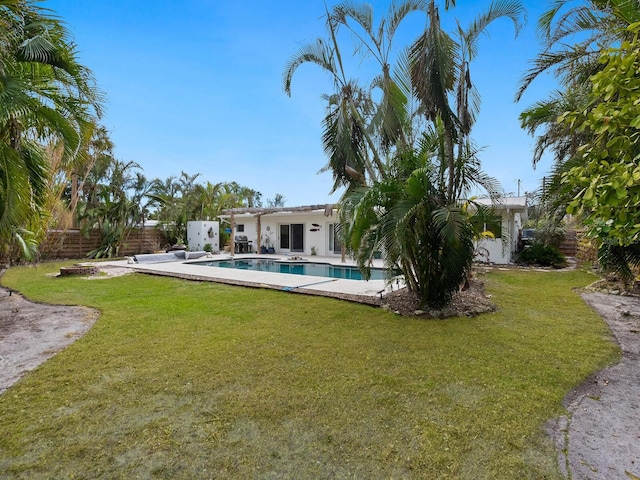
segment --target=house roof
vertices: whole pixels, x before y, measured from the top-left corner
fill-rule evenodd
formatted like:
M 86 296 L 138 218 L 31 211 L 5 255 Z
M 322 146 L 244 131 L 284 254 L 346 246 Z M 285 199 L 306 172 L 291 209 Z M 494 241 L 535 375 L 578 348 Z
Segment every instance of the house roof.
M 252 216 L 272 214 L 292 214 L 308 212 L 313 212 L 322 213 L 326 216 L 331 216 L 337 208 L 334 204 L 325 204 L 323 205 L 313 205 L 293 207 L 247 207 L 224 209 L 222 215 L 219 215 L 220 218 L 227 218 L 232 215 L 237 216 Z
M 328 217 L 333 215 L 337 209 L 336 204 L 319 204 L 313 205 L 290 207 L 244 207 L 224 209 L 222 214 L 217 217 L 222 218 L 229 218 L 232 214 L 236 217 L 250 217 L 266 215 L 289 215 L 312 212 L 317 213 L 321 213 Z M 475 199 L 474 201 L 482 205 L 490 206 L 497 210 L 511 210 L 515 212 L 526 212 L 527 208 L 527 198 L 524 196 L 516 196 L 514 197 L 504 197 L 496 199 L 485 198 Z
M 497 210 L 507 209 L 520 210 L 526 210 L 527 206 L 527 196 L 515 196 L 513 197 L 503 197 L 495 199 L 487 198 L 481 198 L 473 200 L 477 203 L 481 205 L 490 206 Z

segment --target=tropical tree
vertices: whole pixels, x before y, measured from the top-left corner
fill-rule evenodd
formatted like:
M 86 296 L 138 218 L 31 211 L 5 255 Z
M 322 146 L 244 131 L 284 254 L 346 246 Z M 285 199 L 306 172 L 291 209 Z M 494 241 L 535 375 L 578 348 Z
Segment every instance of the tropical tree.
M 411 139 L 405 136 L 411 132 L 407 124 L 412 120 L 407 117 L 408 101 L 405 78 L 393 75 L 391 61 L 395 35 L 401 24 L 410 13 L 419 11 L 426 12 L 427 2 L 423 0 L 407 0 L 399 4 L 391 3 L 387 12 L 376 27 L 374 23 L 373 7 L 369 4 L 356 4 L 350 1 L 343 2 L 335 6 L 328 20 L 336 31 L 345 28 L 358 39 L 357 52 L 364 58 L 372 57 L 381 69 L 381 73 L 372 80 L 370 90 L 380 90 L 381 97 L 370 120 L 369 128 L 374 132 L 378 141 L 378 148 L 382 154 L 387 154 L 395 146 L 407 147 L 411 145 Z
M 416 96 L 420 101 L 425 117 L 432 122 L 442 122 L 444 129 L 446 167 L 448 172 L 447 193 L 447 200 L 451 204 L 457 200 L 455 188 L 456 182 L 456 158 L 464 158 L 464 152 L 479 105 L 479 98 L 471 80 L 470 65 L 477 55 L 479 39 L 493 21 L 503 18 L 511 19 L 517 36 L 525 10 L 519 1 L 496 1 L 491 3 L 489 9 L 472 22 L 466 30 L 459 25 L 455 35 L 450 35 L 442 29 L 439 10 L 434 0 L 430 0 L 428 6 L 429 21 L 424 33 L 412 44 L 410 53 L 412 86 Z
M 620 272 L 627 282 L 631 277 L 630 265 L 638 264 L 637 236 L 629 225 L 633 225 L 633 215 L 623 220 L 627 212 L 635 212 L 633 176 L 635 171 L 632 146 L 620 139 L 634 136 L 634 128 L 628 115 L 631 103 L 621 109 L 619 102 L 629 102 L 628 93 L 638 72 L 628 78 L 630 84 L 620 91 L 613 79 L 627 81 L 628 67 L 634 65 L 634 47 L 637 41 L 637 29 L 631 27 L 640 21 L 640 2 L 625 0 L 590 0 L 575 2 L 557 0 L 538 22 L 543 41 L 543 50 L 534 61 L 533 67 L 523 79 L 517 99 L 541 73 L 552 70 L 560 81 L 561 89 L 522 113 L 520 122 L 532 135 L 538 134 L 533 166 L 548 149 L 554 154 L 553 169 L 542 186 L 543 199 L 557 224 L 567 211 L 583 219 L 590 234 L 599 244 L 600 266 Z M 613 145 L 623 146 L 620 156 L 611 157 Z M 613 45 L 623 45 L 620 50 L 609 50 Z M 610 145 L 603 149 L 603 142 L 606 137 Z M 624 57 L 626 64 L 617 62 Z M 607 85 L 608 92 L 603 91 L 603 85 Z
M 35 1 L 0 0 L 0 112 L 0 246 L 0 257 L 6 257 L 10 241 L 17 241 L 26 244 L 21 234 L 27 221 L 39 217 L 47 194 L 47 164 L 43 142 L 55 139 L 62 141 L 64 159 L 73 159 L 87 131 L 100 113 L 100 96 L 90 71 L 78 63 L 74 44 L 69 40 L 69 34 L 60 21 L 38 6 Z
M 389 94 L 393 84 L 389 76 L 388 53 L 392 36 L 400 22 L 410 11 L 419 9 L 422 2 L 411 1 L 397 9 L 392 6 L 388 16 L 388 22 L 383 21 L 375 34 L 372 25 L 373 10 L 369 5 L 357 6 L 348 1 L 336 6 L 332 13 L 327 12 L 326 26 L 329 34 L 327 39 L 318 38 L 315 42 L 303 46 L 291 57 L 283 73 L 283 86 L 287 95 L 291 96 L 291 83 L 294 74 L 301 65 L 308 63 L 317 65 L 333 79 L 335 93 L 323 96 L 327 104 L 327 114 L 323 121 L 322 143 L 329 162 L 323 170 L 331 170 L 334 178 L 333 192 L 341 187 L 370 183 L 384 176 L 386 168 L 370 129 L 369 125 L 375 114 L 370 92 L 346 76 L 343 58 L 337 39 L 339 25 L 348 25 L 348 18 L 354 18 L 366 32 L 373 46 L 368 51 L 375 54 L 377 59 L 383 66 L 383 79 L 376 84 L 388 87 L 383 96 L 383 105 L 388 106 L 392 103 Z M 382 122 L 383 128 L 390 138 L 399 134 L 398 126 L 392 127 L 391 123 L 398 123 L 398 110 L 389 109 L 380 117 L 395 118 L 395 121 Z
M 569 192 L 562 184 L 563 175 L 581 161 L 576 155 L 578 147 L 591 140 L 589 131 L 571 129 L 566 122 L 557 122 L 562 113 L 589 108 L 591 87 L 590 78 L 603 68 L 599 61 L 601 49 L 633 38 L 626 27 L 634 22 L 640 21 L 640 5 L 637 1 L 619 0 L 556 0 L 537 22 L 542 41 L 542 51 L 533 61 L 533 65 L 523 78 L 516 96 L 518 102 L 526 90 L 542 73 L 553 72 L 560 84 L 560 89 L 552 92 L 548 98 L 538 101 L 523 111 L 520 117 L 522 127 L 537 138 L 533 158 L 534 168 L 546 152 L 553 153 L 552 171 L 546 176 L 540 190 L 542 200 L 550 214 L 550 220 L 559 223 L 566 212 L 566 206 L 578 192 Z
M 574 130 L 585 132 L 590 140 L 579 147 L 575 155 L 576 164 L 562 176 L 566 191 L 577 192 L 569 204 L 566 212 L 582 215 L 589 234 L 600 242 L 600 257 L 605 267 L 617 270 L 627 282 L 634 278 L 628 265 L 640 266 L 640 158 L 640 105 L 637 98 L 640 88 L 640 22 L 627 28 L 634 36 L 631 41 L 624 41 L 620 46 L 603 50 L 600 61 L 603 68 L 591 78 L 592 89 L 588 108 L 566 113 L 560 117 L 563 124 Z
M 372 8 L 344 2 L 327 14 L 328 41 L 317 40 L 316 48 L 304 47 L 292 59 L 284 73 L 284 89 L 289 95 L 292 74 L 299 65 L 308 62 L 319 64 L 335 78 L 336 93 L 324 97 L 328 101 L 328 114 L 324 121 L 323 141 L 336 184 L 348 186 L 340 202 L 343 241 L 366 273 L 375 251 L 384 251 L 389 270 L 401 270 L 409 289 L 418 295 L 422 305 L 442 306 L 450 300 L 452 294 L 461 284 L 473 258 L 473 227 L 462 201 L 472 185 L 483 184 L 494 194 L 496 182 L 482 173 L 470 136 L 478 105 L 478 99 L 471 80 L 470 64 L 476 58 L 478 38 L 494 20 L 505 17 L 511 19 L 518 30 L 523 12 L 521 4 L 515 1 L 497 1 L 467 29 L 460 28 L 453 37 L 441 29 L 439 12 L 434 0 L 405 2 L 390 7 L 388 15 L 374 29 Z M 337 40 L 338 31 L 346 27 L 356 39 L 355 51 L 373 57 L 383 72 L 372 81 L 368 90 L 347 81 Z M 413 10 L 426 12 L 428 23 L 424 32 L 409 49 L 398 56 L 396 68 L 391 68 L 388 58 L 393 37 L 402 19 Z M 417 130 L 417 113 L 423 116 L 429 126 L 426 132 Z M 381 89 L 380 101 L 374 101 L 370 92 L 375 89 Z M 456 2 L 445 2 L 446 9 Z
M 256 207 L 261 205 L 261 193 L 248 187 L 242 186 L 235 182 L 221 182 L 214 185 L 207 181 L 204 185 L 196 182 L 200 174 L 190 175 L 183 171 L 179 178 L 171 177 L 163 181 L 158 179 L 153 181 L 149 191 L 146 195 L 157 209 L 154 215 L 171 243 L 185 242 L 187 222 L 190 221 L 216 218 L 225 208 L 244 207 Z
M 187 223 L 190 220 L 195 220 L 202 204 L 198 202 L 198 185 L 195 180 L 200 176 L 199 172 L 191 176 L 183 170 L 179 178 L 170 177 L 164 181 L 157 179 L 153 180 L 148 197 L 158 205 L 157 218 L 168 239 L 172 244 L 185 243 Z
M 131 231 L 146 214 L 142 201 L 150 185 L 141 173 L 134 171 L 141 167 L 135 162 L 124 162 L 111 158 L 107 165 L 99 165 L 100 170 L 95 174 L 91 183 L 85 183 L 88 189 L 86 193 L 88 201 L 82 206 L 81 219 L 82 231 L 86 234 L 92 230 L 99 230 L 101 234 L 101 245 L 87 255 L 92 258 L 111 257 L 118 256 L 122 246 L 126 241 Z
M 564 88 L 571 85 L 588 83 L 589 77 L 600 69 L 598 60 L 602 48 L 632 37 L 626 29 L 630 24 L 640 21 L 640 6 L 637 1 L 621 0 L 553 0 L 549 9 L 541 15 L 538 21 L 538 29 L 543 43 L 541 52 L 533 61 L 533 65 L 523 78 L 516 96 L 518 102 L 530 84 L 543 73 L 550 71 L 554 73 Z
M 268 199 L 266 200 L 267 206 L 273 208 L 280 207 L 284 207 L 286 202 L 286 198 L 281 194 L 280 193 L 276 193 L 273 199 Z
M 417 149 L 405 151 L 394 158 L 390 174 L 384 181 L 376 182 L 372 187 L 359 187 L 344 197 L 340 207 L 340 218 L 343 236 L 348 242 L 348 249 L 353 252 L 360 268 L 368 279 L 372 259 L 376 252 L 384 252 L 386 264 L 391 275 L 401 272 L 408 288 L 416 293 L 421 305 L 438 308 L 446 305 L 464 281 L 470 269 L 474 254 L 474 226 L 470 220 L 471 212 L 465 204 L 449 204 L 445 190 L 441 189 L 444 157 L 443 125 L 439 131 L 432 130 L 424 134 Z M 476 159 L 470 158 L 461 168 L 475 169 Z M 470 174 L 462 176 L 468 178 L 476 178 Z M 484 187 L 492 188 L 490 183 Z
M 200 184 L 197 185 L 194 194 L 197 198 L 197 201 L 200 205 L 200 210 L 198 218 L 202 220 L 210 220 L 215 218 L 222 213 L 219 201 L 222 194 L 223 184 L 222 182 L 214 184 L 208 181 L 204 185 Z

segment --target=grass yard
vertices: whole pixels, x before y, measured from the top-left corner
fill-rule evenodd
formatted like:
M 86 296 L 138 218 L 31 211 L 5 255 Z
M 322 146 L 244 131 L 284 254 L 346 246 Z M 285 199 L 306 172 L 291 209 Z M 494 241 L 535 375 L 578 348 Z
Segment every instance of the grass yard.
M 545 421 L 564 412 L 560 403 L 567 392 L 594 371 L 616 360 L 618 354 L 605 323 L 571 290 L 595 280 L 586 273 L 502 271 L 488 274 L 487 287 L 501 310 L 480 317 L 443 320 L 406 319 L 381 310 L 331 299 L 141 275 L 89 281 L 83 278 L 53 278 L 45 274 L 58 271 L 62 263 L 29 268 L 11 268 L 1 281 L 36 301 L 93 306 L 103 314 L 87 335 L 22 379 L 0 397 L 0 478 L 130 479 L 134 478 L 199 479 L 287 478 L 366 479 L 455 478 L 476 479 L 559 479 L 555 453 L 544 431 Z

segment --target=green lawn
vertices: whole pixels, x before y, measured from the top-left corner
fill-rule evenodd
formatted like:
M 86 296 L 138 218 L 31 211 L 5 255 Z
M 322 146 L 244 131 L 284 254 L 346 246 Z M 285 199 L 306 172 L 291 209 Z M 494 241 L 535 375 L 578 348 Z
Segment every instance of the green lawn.
M 102 310 L 102 316 L 86 336 L 27 376 L 0 397 L 0 478 L 199 478 L 304 478 L 359 479 L 450 478 L 485 479 L 560 478 L 552 445 L 543 430 L 546 420 L 563 413 L 561 402 L 566 393 L 591 373 L 618 358 L 605 323 L 580 300 L 571 287 L 587 285 L 594 277 L 582 272 L 493 272 L 487 278 L 488 289 L 501 310 L 480 317 L 439 320 L 407 319 L 370 307 L 323 298 L 141 275 L 90 281 L 83 278 L 54 278 L 45 274 L 58 271 L 61 264 L 48 264 L 35 268 L 11 268 L 1 281 L 32 299 L 53 303 L 90 305 Z

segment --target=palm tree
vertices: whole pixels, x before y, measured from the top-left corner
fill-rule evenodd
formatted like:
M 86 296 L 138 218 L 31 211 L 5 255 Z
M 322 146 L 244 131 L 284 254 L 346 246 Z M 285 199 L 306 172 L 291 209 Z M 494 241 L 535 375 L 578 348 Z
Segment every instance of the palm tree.
M 37 216 L 47 194 L 47 164 L 41 140 L 60 139 L 63 143 L 63 156 L 68 159 L 76 155 L 79 145 L 100 112 L 100 95 L 95 87 L 91 72 L 77 62 L 75 48 L 61 22 L 29 0 L 22 1 L 0 0 L 0 90 L 0 188 L 0 240 L 6 246 L 29 217 Z
M 368 279 L 371 261 L 376 252 L 383 252 L 388 273 L 401 272 L 409 290 L 415 293 L 422 307 L 440 308 L 449 302 L 468 274 L 474 254 L 474 231 L 467 210 L 463 205 L 451 205 L 441 187 L 442 164 L 444 160 L 442 125 L 439 132 L 433 131 L 424 135 L 417 150 L 400 152 L 394 159 L 390 177 L 369 187 L 362 187 L 347 194 L 341 202 L 340 217 L 343 238 L 348 248 L 354 255 L 360 268 Z M 466 178 L 474 178 L 478 173 L 460 175 Z M 461 168 L 469 168 L 472 162 L 464 163 Z
M 220 205 L 218 201 L 222 193 L 223 182 L 213 184 L 207 180 L 206 185 L 197 185 L 195 194 L 200 205 L 199 219 L 204 220 L 208 220 L 215 219 L 218 215 L 222 213 Z
M 458 24 L 457 41 L 442 29 L 439 10 L 434 0 L 430 0 L 428 6 L 429 23 L 422 35 L 413 44 L 410 51 L 411 77 L 414 93 L 420 101 L 425 117 L 432 122 L 441 121 L 444 128 L 445 154 L 448 173 L 447 198 L 451 205 L 456 201 L 455 189 L 456 179 L 456 144 L 458 148 L 458 154 L 461 155 L 475 118 L 478 102 L 469 102 L 469 95 L 475 95 L 470 73 L 470 64 L 476 56 L 478 40 L 492 22 L 505 17 L 511 19 L 518 34 L 524 12 L 521 2 L 508 0 L 492 2 L 488 10 L 480 16 L 464 31 Z M 453 100 L 454 90 L 456 94 Z
M 541 74 L 548 71 L 553 71 L 564 87 L 587 83 L 590 76 L 601 68 L 598 61 L 601 48 L 632 37 L 626 28 L 633 23 L 640 21 L 640 3 L 634 0 L 553 0 L 550 9 L 541 15 L 538 21 L 538 29 L 543 41 L 543 50 L 533 61 L 533 65 L 523 78 L 516 96 L 516 101 L 520 100 L 523 94 L 533 81 Z
M 392 2 L 386 15 L 382 18 L 376 27 L 373 23 L 373 7 L 369 4 L 355 4 L 349 0 L 334 7 L 329 19 L 335 26 L 336 31 L 343 27 L 348 29 L 358 40 L 355 52 L 361 52 L 363 57 L 372 56 L 380 66 L 382 74 L 372 80 L 371 89 L 380 88 L 382 95 L 371 119 L 370 127 L 375 131 L 379 140 L 379 147 L 384 153 L 388 153 L 390 148 L 395 147 L 405 148 L 410 146 L 410 140 L 407 136 L 410 118 L 407 118 L 407 103 L 411 94 L 404 76 L 393 78 L 390 60 L 395 34 L 406 17 L 413 12 L 421 11 L 426 13 L 427 5 L 426 0 L 407 0 L 399 4 Z M 354 27 L 349 21 L 356 22 Z
M 111 158 L 107 165 L 97 165 L 100 169 L 95 175 L 91 188 L 90 199 L 81 213 L 82 228 L 85 233 L 96 228 L 101 232 L 102 237 L 100 246 L 87 255 L 96 258 L 117 256 L 122 245 L 126 240 L 132 229 L 139 221 L 143 220 L 144 208 L 142 201 L 144 190 L 149 188 L 148 183 L 141 173 L 134 171 L 141 167 L 133 161 L 124 162 Z
M 399 6 L 392 5 L 387 16 L 374 28 L 372 7 L 344 1 L 326 15 L 330 42 L 318 40 L 314 46 L 303 47 L 292 59 L 284 74 L 285 92 L 290 93 L 291 76 L 297 67 L 306 62 L 318 64 L 334 78 L 336 93 L 325 97 L 329 102 L 329 112 L 324 121 L 323 144 L 337 185 L 343 184 L 348 187 L 340 203 L 343 240 L 366 274 L 374 251 L 384 251 L 388 268 L 401 270 L 409 289 L 418 294 L 422 304 L 440 306 L 447 303 L 464 278 L 473 258 L 473 227 L 460 201 L 476 183 L 483 185 L 494 195 L 497 182 L 482 173 L 470 136 L 478 103 L 471 79 L 470 66 L 477 55 L 478 37 L 498 18 L 510 18 L 518 31 L 524 11 L 519 1 L 497 1 L 467 29 L 458 28 L 456 39 L 442 30 L 435 0 L 405 2 Z M 369 92 L 346 79 L 336 33 L 346 27 L 356 38 L 356 51 L 374 57 L 382 73 L 371 82 Z M 394 33 L 407 14 L 414 11 L 426 11 L 428 22 L 425 32 L 407 50 L 398 56 L 396 68 L 392 70 L 389 59 Z M 429 126 L 426 132 L 416 130 L 415 105 Z M 381 100 L 377 103 L 372 100 L 370 89 L 381 88 Z M 445 1 L 445 9 L 456 4 Z
M 560 82 L 562 89 L 551 93 L 547 99 L 541 100 L 524 110 L 520 117 L 522 125 L 532 136 L 542 130 L 537 139 L 532 163 L 534 168 L 545 152 L 551 149 L 554 154 L 555 172 L 560 175 L 563 171 L 562 164 L 570 160 L 579 145 L 587 140 L 584 135 L 567 128 L 556 121 L 565 112 L 585 108 L 591 86 L 588 79 L 602 68 L 599 60 L 601 48 L 631 38 L 626 26 L 640 20 L 640 2 L 624 0 L 588 0 L 579 2 L 568 0 L 555 0 L 550 9 L 539 18 L 538 25 L 543 41 L 543 50 L 533 61 L 533 66 L 522 79 L 516 98 L 517 102 L 534 80 L 544 72 L 553 71 Z
M 356 81 L 348 79 L 345 73 L 341 52 L 337 40 L 337 22 L 342 18 L 338 15 L 333 16 L 327 11 L 326 23 L 329 34 L 328 40 L 318 38 L 315 42 L 302 46 L 291 58 L 287 64 L 283 73 L 283 87 L 286 94 L 291 96 L 291 84 L 294 73 L 302 64 L 309 63 L 319 66 L 333 79 L 335 92 L 323 97 L 327 104 L 327 115 L 323 122 L 322 140 L 324 149 L 329 161 L 324 170 L 331 170 L 334 177 L 332 192 L 342 186 L 371 182 L 384 174 L 385 167 L 378 153 L 367 126 L 372 113 L 373 104 L 369 94 Z

